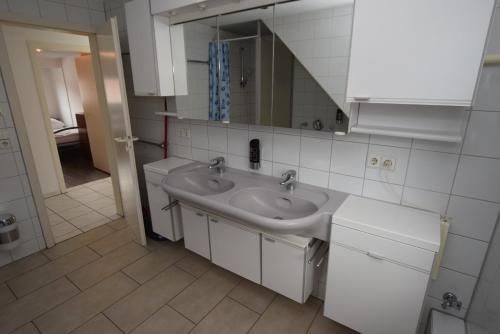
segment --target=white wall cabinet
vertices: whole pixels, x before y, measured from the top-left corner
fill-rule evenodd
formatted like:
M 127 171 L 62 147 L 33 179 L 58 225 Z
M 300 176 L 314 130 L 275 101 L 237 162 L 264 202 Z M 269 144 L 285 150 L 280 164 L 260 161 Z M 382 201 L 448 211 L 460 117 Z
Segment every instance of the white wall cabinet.
M 259 284 L 261 283 L 260 244 L 260 233 L 246 229 L 245 227 L 215 216 L 209 216 L 210 244 L 211 248 L 212 262 L 247 279 Z
M 347 102 L 465 106 L 471 106 L 475 86 L 481 66 L 486 39 L 494 5 L 495 0 L 466 0 L 462 1 L 450 0 L 428 1 L 402 0 L 355 0 L 351 51 L 347 89 Z
M 134 88 L 135 95 L 142 96 L 171 96 L 187 94 L 184 37 L 182 26 L 171 29 L 168 18 L 160 16 L 151 15 L 149 0 L 135 0 L 125 4 L 126 19 L 130 53 Z
M 180 211 L 178 207 L 167 208 L 174 200 L 165 192 L 161 186 L 161 180 L 166 176 L 146 170 L 145 168 L 145 176 L 153 231 L 158 234 L 172 241 L 177 241 L 183 238 L 183 230 L 181 222 Z
M 320 241 L 315 243 L 311 248 L 304 238 L 301 242 L 297 243 L 290 242 L 270 235 L 262 234 L 262 285 L 287 297 L 300 303 L 304 303 L 312 292 L 314 280 L 314 261 L 309 261 L 317 250 Z
M 182 205 L 181 208 L 183 229 L 184 231 L 184 243 L 186 248 L 210 260 L 211 258 L 209 233 L 208 218 L 207 214 L 199 210 Z

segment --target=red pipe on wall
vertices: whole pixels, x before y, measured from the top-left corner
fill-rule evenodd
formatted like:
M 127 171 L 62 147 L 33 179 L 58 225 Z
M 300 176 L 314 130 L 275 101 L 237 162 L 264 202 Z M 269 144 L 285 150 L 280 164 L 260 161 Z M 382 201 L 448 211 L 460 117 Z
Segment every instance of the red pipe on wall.
M 164 138 L 163 142 L 164 148 L 163 146 L 164 154 L 164 158 L 167 158 L 168 156 L 168 116 L 164 116 Z M 165 96 L 164 101 L 165 111 L 167 111 L 167 101 Z

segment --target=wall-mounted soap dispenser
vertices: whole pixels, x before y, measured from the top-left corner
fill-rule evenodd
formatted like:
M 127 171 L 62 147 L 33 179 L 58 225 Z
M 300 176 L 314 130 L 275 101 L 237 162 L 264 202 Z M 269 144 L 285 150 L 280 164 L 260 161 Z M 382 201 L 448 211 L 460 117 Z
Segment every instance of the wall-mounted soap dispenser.
M 251 141 L 250 139 L 249 156 L 249 168 L 255 170 L 260 168 L 260 143 L 259 139 L 252 139 Z

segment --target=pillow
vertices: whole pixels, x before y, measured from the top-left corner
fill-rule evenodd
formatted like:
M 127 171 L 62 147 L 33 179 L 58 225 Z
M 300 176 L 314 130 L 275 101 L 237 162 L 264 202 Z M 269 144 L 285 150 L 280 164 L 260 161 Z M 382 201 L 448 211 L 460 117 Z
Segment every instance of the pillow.
M 56 119 L 52 118 L 50 118 L 51 124 L 53 130 L 57 130 L 61 129 L 65 127 L 65 124 L 62 122 Z

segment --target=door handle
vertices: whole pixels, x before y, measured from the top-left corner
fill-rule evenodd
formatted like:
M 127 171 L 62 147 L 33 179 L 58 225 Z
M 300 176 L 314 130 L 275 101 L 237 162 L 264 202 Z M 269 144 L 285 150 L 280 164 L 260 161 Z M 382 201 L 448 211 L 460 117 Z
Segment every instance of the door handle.
M 131 139 L 132 142 L 138 141 L 141 139 L 138 137 L 132 136 Z
M 125 143 L 127 142 L 127 138 L 125 137 L 116 137 L 115 136 L 114 141 L 120 143 Z
M 366 255 L 372 258 L 379 260 L 384 260 L 384 257 L 382 255 L 372 252 L 366 252 Z

